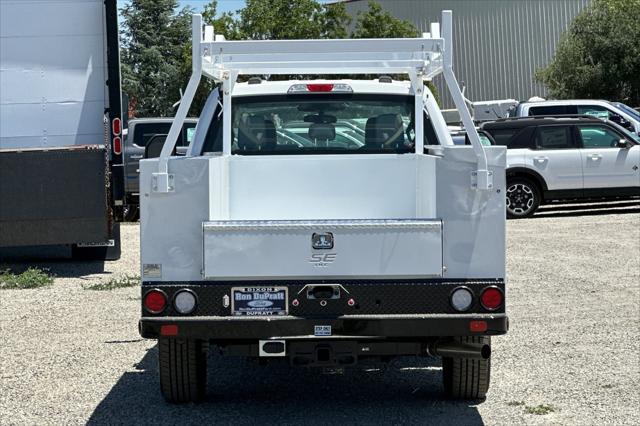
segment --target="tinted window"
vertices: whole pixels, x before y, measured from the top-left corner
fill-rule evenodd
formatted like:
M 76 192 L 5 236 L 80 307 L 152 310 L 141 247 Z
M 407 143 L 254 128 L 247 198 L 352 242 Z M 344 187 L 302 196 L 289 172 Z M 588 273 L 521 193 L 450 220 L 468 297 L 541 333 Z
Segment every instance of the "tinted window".
M 532 127 L 526 127 L 524 128 L 515 128 L 510 129 L 506 128 L 496 129 L 483 129 L 486 131 L 491 134 L 491 135 L 495 141 L 496 145 L 507 146 L 508 149 L 524 149 L 533 148 L 531 143 Z
M 529 115 L 533 116 L 546 115 L 544 116 L 555 115 L 563 115 L 576 114 L 577 110 L 576 106 L 570 105 L 552 105 L 547 106 L 541 106 L 531 107 L 529 110 Z
M 134 132 L 135 132 L 134 139 L 134 144 L 135 144 L 141 147 L 145 147 L 150 139 L 157 134 L 168 134 L 171 124 L 172 123 L 139 123 L 135 125 Z
M 571 148 L 573 147 L 571 135 L 571 128 L 568 126 L 542 126 L 538 128 L 535 140 L 536 142 L 536 146 L 540 149 L 558 149 Z
M 496 129 L 494 130 L 490 130 L 490 132 L 493 137 L 495 141 L 496 145 L 505 146 L 509 146 L 510 141 L 517 133 L 518 129 Z
M 402 95 L 328 94 L 299 95 L 255 96 L 240 97 L 232 104 L 232 129 L 233 139 L 232 154 L 322 154 L 382 152 L 412 152 L 415 136 L 413 123 L 414 97 Z M 292 138 L 287 132 L 296 134 L 299 138 Z
M 578 126 L 582 140 L 583 148 L 593 148 L 616 147 L 618 142 L 622 137 L 616 132 L 604 126 L 594 125 Z
M 144 148 L 152 137 L 159 134 L 168 134 L 171 126 L 171 122 L 165 122 L 163 123 L 140 123 L 135 125 L 134 132 L 135 132 L 134 139 L 134 144 Z M 185 123 L 182 129 L 186 129 L 186 135 L 184 130 L 181 134 L 178 140 L 177 146 L 188 146 L 195 131 L 196 123 Z

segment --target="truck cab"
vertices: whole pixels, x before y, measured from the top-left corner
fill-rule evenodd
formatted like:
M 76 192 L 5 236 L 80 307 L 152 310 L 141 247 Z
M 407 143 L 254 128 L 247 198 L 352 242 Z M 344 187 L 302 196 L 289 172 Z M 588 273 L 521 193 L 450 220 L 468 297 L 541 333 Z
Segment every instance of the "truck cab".
M 206 396 L 207 351 L 215 348 L 225 355 L 269 360 L 286 358 L 294 368 L 331 367 L 346 368 L 366 359 L 390 360 L 397 356 L 442 357 L 445 394 L 454 398 L 484 398 L 489 387 L 491 336 L 506 334 L 508 327 L 505 305 L 505 148 L 481 144 L 451 69 L 451 12 L 444 12 L 442 38 L 434 25 L 431 36 L 413 39 L 353 40 L 228 41 L 201 27 L 201 17 L 193 15 L 194 71 L 159 158 L 141 160 L 141 336 L 158 340 L 160 389 L 168 402 L 199 401 Z M 469 133 L 470 145 L 454 146 L 436 102 L 423 81 L 443 72 Z M 205 104 L 185 157 L 171 156 L 201 75 L 220 83 Z M 254 76 L 345 74 L 405 73 L 407 81 L 308 78 L 267 82 Z M 243 75 L 253 75 L 245 83 L 237 81 Z

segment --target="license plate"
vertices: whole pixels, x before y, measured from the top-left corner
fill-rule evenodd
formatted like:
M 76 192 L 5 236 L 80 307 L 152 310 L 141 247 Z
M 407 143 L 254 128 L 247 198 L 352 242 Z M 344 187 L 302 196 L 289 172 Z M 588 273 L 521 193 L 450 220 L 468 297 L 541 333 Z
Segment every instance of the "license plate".
M 237 287 L 232 289 L 232 314 L 235 316 L 276 316 L 287 315 L 287 287 Z

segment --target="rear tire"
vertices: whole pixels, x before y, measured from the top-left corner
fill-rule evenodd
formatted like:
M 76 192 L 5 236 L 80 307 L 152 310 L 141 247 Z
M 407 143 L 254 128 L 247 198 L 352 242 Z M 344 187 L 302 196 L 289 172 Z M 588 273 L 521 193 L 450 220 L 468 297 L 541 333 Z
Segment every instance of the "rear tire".
M 507 180 L 506 191 L 506 203 L 507 217 L 512 219 L 517 218 L 524 218 L 532 216 L 538 208 L 541 202 L 541 192 L 537 185 L 532 181 L 525 178 L 515 177 Z
M 206 385 L 207 365 L 206 352 L 203 347 L 203 342 L 199 340 L 193 340 L 169 338 L 159 338 L 158 342 L 160 382 L 161 392 L 166 401 L 172 403 L 198 402 L 204 399 L 206 392 Z
M 445 394 L 448 398 L 457 399 L 484 399 L 489 388 L 490 382 L 490 371 L 491 367 L 490 358 L 486 360 L 442 357 L 443 375 L 443 381 Z M 455 338 L 462 343 L 486 344 L 491 345 L 491 339 L 487 336 L 470 336 Z

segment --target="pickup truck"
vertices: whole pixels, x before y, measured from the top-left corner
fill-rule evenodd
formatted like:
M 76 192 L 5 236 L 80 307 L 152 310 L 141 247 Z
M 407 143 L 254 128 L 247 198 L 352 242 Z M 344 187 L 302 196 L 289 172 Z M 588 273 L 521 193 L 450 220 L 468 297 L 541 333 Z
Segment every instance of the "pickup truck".
M 490 386 L 491 337 L 507 333 L 505 278 L 505 147 L 481 144 L 452 70 L 452 12 L 444 11 L 442 38 L 433 23 L 430 35 L 410 39 L 229 41 L 202 27 L 200 15 L 193 15 L 193 72 L 159 157 L 140 161 L 141 225 L 141 336 L 158 340 L 160 389 L 167 402 L 199 401 L 206 397 L 208 350 L 264 361 L 288 360 L 294 368 L 347 368 L 367 359 L 384 361 L 399 356 L 441 357 L 444 389 L 449 398 L 484 399 Z M 470 145 L 454 145 L 436 101 L 423 81 L 442 73 L 468 131 Z M 202 75 L 219 83 L 208 98 L 185 156 L 171 156 Z M 239 75 L 345 75 L 389 73 L 408 76 L 406 81 L 304 78 L 297 80 L 237 82 Z M 348 123 L 365 123 L 361 144 L 338 138 L 339 128 Z M 292 129 L 304 143 L 285 134 Z
M 604 100 L 548 100 L 523 102 L 512 108 L 507 116 L 512 117 L 543 116 L 576 115 L 588 115 L 607 120 L 613 122 L 640 136 L 640 113 L 622 102 L 612 102 Z

